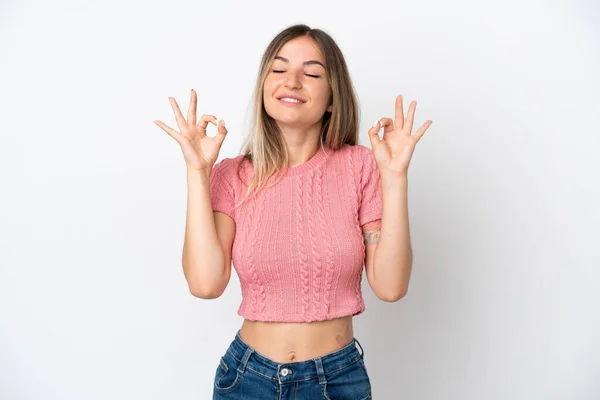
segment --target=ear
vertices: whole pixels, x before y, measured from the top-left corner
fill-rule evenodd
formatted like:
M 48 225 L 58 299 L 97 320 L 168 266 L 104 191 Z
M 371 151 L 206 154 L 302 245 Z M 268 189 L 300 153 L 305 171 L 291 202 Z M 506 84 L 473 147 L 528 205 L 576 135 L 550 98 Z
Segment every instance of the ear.
M 331 113 L 333 108 L 332 104 L 331 104 L 327 107 L 326 111 Z

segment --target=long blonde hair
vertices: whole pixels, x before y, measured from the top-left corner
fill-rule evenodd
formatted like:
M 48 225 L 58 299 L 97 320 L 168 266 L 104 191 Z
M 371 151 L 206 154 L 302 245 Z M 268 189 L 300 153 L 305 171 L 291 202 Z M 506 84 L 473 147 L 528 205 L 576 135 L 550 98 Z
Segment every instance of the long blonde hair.
M 252 115 L 249 134 L 242 145 L 240 154 L 244 155 L 241 165 L 246 161 L 252 162 L 254 174 L 248 185 L 245 196 L 236 207 L 242 204 L 245 199 L 257 193 L 264 187 L 271 176 L 278 176 L 273 185 L 283 177 L 287 169 L 289 156 L 279 128 L 275 120 L 268 115 L 264 107 L 263 90 L 264 83 L 275 57 L 284 44 L 297 37 L 304 36 L 312 38 L 318 45 L 324 56 L 328 82 L 332 91 L 332 111 L 324 113 L 320 136 L 321 148 L 324 144 L 335 151 L 345 144 L 354 145 L 358 144 L 359 112 L 359 105 L 344 56 L 332 37 L 320 29 L 312 29 L 304 23 L 288 27 L 275 36 L 265 50 L 263 54 L 253 95 Z

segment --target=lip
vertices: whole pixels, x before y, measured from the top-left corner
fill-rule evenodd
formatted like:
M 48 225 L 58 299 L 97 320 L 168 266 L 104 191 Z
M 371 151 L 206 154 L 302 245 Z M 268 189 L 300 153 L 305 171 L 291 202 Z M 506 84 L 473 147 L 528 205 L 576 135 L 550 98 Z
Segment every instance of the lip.
M 299 103 L 289 102 L 279 99 L 278 101 L 283 105 L 287 107 L 299 107 L 303 105 L 305 103 Z
M 289 94 L 283 94 L 276 97 L 279 101 L 283 101 L 280 99 L 287 98 L 292 98 L 298 100 L 302 102 L 302 104 L 306 102 L 307 101 L 297 95 Z M 287 103 L 285 104 L 289 104 L 291 103 Z M 298 103 L 293 103 L 296 104 Z

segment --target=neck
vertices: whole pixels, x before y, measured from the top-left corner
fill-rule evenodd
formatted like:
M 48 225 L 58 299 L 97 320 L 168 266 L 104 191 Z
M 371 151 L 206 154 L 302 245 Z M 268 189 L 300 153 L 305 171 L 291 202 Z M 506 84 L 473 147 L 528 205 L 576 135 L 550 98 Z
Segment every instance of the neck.
M 291 167 L 302 164 L 307 161 L 319 151 L 321 145 L 320 140 L 320 133 L 322 125 L 322 120 L 317 123 L 309 127 L 303 127 L 279 125 L 282 136 L 288 150 L 288 156 L 289 158 L 288 167 Z

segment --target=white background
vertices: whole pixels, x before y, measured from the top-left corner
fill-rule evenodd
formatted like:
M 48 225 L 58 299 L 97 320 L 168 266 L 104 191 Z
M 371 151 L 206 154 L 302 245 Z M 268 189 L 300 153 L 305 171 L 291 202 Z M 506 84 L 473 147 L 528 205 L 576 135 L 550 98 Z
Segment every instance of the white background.
M 168 96 L 173 96 L 186 111 L 191 87 L 199 93 L 199 112 L 226 118 L 229 133 L 219 158 L 237 156 L 246 129 L 252 91 L 262 52 L 274 35 L 289 25 L 302 22 L 330 33 L 344 52 L 361 104 L 361 143 L 370 146 L 366 131 L 375 118 L 392 117 L 395 95 L 404 94 L 405 106 L 417 99 L 416 128 L 430 118 L 434 123 L 417 146 L 409 171 L 409 204 L 414 263 L 408 296 L 395 304 L 379 301 L 364 281 L 366 312 L 355 319 L 355 334 L 364 347 L 375 399 L 524 399 L 600 399 L 600 219 L 599 136 L 600 5 L 594 1 L 372 1 L 360 3 L 314 1 L 246 2 L 156 1 L 51 2 L 4 0 L 0 7 L 0 399 L 210 399 L 217 362 L 243 322 L 236 313 L 241 298 L 236 274 L 221 299 L 200 300 L 189 293 L 181 265 L 187 194 L 184 159 L 177 143 L 151 121 L 158 119 L 176 128 Z

